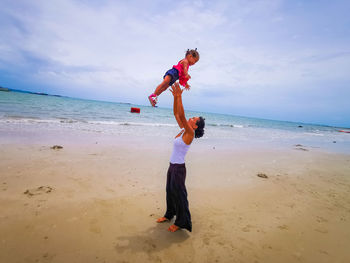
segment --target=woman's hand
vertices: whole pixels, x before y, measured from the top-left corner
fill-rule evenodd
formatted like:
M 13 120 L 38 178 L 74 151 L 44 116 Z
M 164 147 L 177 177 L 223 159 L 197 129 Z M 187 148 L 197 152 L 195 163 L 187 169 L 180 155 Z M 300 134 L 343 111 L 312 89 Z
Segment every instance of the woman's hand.
M 171 91 L 174 97 L 177 96 L 181 96 L 181 95 L 183 91 L 183 89 L 181 89 L 179 83 L 177 82 L 175 82 L 171 87 L 169 90 Z
M 182 102 L 182 100 L 181 96 L 183 91 L 180 87 L 178 82 L 175 82 L 171 87 L 169 90 L 172 92 L 174 98 L 173 111 L 176 121 L 177 121 L 180 128 L 184 128 L 183 119 L 187 120 L 184 117 L 184 112 Z M 182 117 L 183 115 L 183 118 L 180 117 Z

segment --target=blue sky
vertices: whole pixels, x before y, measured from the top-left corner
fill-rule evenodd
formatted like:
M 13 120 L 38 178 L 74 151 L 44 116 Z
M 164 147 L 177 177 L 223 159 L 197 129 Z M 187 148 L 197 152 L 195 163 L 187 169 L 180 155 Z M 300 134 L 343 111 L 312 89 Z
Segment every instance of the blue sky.
M 187 48 L 198 48 L 201 58 L 197 64 L 190 68 L 190 91 L 183 94 L 184 105 L 186 109 L 271 119 L 295 121 L 350 127 L 350 1 L 296 0 L 284 1 L 280 0 L 174 1 L 139 1 L 55 0 L 46 1 L 0 0 L 0 86 L 90 99 L 125 102 L 148 105 L 147 97 L 161 81 L 164 73 L 182 58 Z M 168 91 L 159 96 L 159 107 L 172 107 L 172 96 Z

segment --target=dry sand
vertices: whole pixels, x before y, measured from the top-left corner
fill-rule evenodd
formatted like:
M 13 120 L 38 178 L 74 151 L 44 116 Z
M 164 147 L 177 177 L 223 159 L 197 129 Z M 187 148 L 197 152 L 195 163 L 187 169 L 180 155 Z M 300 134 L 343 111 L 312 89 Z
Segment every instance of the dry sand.
M 167 231 L 170 223 L 156 224 L 155 220 L 165 212 L 165 179 L 171 148 L 170 140 L 158 142 L 155 146 L 117 142 L 111 144 L 76 144 L 66 141 L 54 143 L 53 139 L 42 144 L 13 142 L 0 144 L 0 234 L 0 262 L 172 262 L 345 262 L 350 262 L 350 155 L 323 152 L 319 149 L 301 150 L 292 145 L 287 149 L 231 149 L 208 143 L 193 143 L 187 158 L 187 185 L 193 224 L 193 233 L 183 230 L 173 233 Z M 63 149 L 50 149 L 55 144 L 63 145 Z M 268 178 L 257 177 L 259 173 L 266 174 Z

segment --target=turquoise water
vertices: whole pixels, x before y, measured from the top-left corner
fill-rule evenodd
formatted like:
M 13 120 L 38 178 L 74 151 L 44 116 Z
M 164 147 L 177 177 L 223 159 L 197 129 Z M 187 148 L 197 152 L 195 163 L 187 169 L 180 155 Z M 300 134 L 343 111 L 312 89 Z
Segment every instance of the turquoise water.
M 2 131 L 9 131 L 17 129 L 33 129 L 38 128 L 42 131 L 53 129 L 68 130 L 80 130 L 110 134 L 134 134 L 140 136 L 166 136 L 176 133 L 178 128 L 171 109 L 146 106 L 78 99 L 65 97 L 47 96 L 15 92 L 0 92 L 0 123 Z M 350 134 L 339 132 L 342 128 L 318 125 L 288 122 L 259 119 L 212 113 L 186 111 L 186 117 L 197 116 L 203 116 L 206 120 L 205 140 L 215 139 L 246 143 L 269 143 L 286 145 L 303 144 L 310 146 L 345 152 L 350 152 Z M 140 114 L 130 113 L 130 107 L 138 107 L 142 110 Z

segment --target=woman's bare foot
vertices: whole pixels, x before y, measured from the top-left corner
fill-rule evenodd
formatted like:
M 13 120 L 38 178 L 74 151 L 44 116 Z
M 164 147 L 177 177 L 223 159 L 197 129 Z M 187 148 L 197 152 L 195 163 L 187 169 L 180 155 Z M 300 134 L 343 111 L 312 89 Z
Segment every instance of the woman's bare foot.
M 160 217 L 162 218 L 158 218 L 156 222 L 159 223 L 165 222 L 169 220 L 165 217 Z
M 172 232 L 176 232 L 179 228 L 179 227 L 173 224 L 174 225 L 171 225 L 168 229 L 168 231 Z

